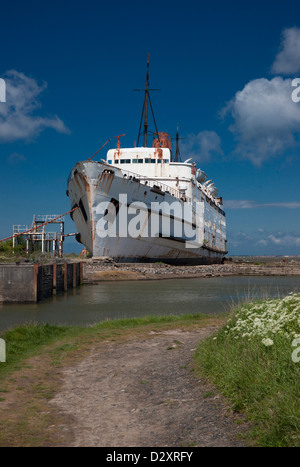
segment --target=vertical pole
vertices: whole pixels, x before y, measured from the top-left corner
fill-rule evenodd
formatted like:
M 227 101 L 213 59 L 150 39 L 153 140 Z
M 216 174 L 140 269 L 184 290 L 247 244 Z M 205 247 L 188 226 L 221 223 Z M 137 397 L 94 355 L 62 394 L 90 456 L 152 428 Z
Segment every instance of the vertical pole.
M 83 282 L 83 264 L 81 261 L 80 266 L 80 286 Z
M 76 288 L 76 274 L 77 270 L 76 267 L 77 263 L 75 261 L 73 264 L 73 288 Z
M 145 87 L 145 92 L 144 117 L 144 147 L 147 147 L 147 139 L 148 119 L 148 96 L 149 90 L 148 92 L 149 86 L 149 55 L 148 53 L 147 66 L 147 71 Z
M 53 263 L 53 294 L 56 295 L 57 279 L 57 263 Z
M 38 276 L 39 266 L 38 264 L 34 264 L 34 272 L 33 295 L 33 299 L 35 303 L 38 301 Z
M 63 252 L 63 248 L 64 232 L 64 222 L 61 222 L 60 225 L 60 232 L 59 249 L 59 257 L 62 257 Z
M 43 227 L 42 236 L 42 253 L 45 253 L 45 232 Z
M 64 291 L 67 291 L 68 289 L 68 272 L 67 263 L 64 263 Z

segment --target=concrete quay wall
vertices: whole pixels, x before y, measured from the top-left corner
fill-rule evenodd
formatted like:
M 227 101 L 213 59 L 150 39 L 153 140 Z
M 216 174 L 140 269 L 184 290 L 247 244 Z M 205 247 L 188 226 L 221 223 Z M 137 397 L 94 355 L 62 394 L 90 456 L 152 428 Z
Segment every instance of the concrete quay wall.
M 57 263 L 40 265 L 38 264 L 18 264 L 12 263 L 0 264 L 0 303 L 36 303 L 55 294 L 66 291 L 71 288 L 81 285 L 83 281 L 83 264 L 80 262 L 72 263 Z

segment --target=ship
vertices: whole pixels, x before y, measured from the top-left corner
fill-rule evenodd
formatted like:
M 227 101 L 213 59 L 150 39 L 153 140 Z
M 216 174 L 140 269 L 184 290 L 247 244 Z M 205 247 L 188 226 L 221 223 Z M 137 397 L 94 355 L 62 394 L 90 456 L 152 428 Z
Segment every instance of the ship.
M 180 136 L 177 123 L 175 152 L 172 148 L 172 139 L 168 133 L 158 131 L 150 97 L 149 76 L 149 58 L 148 58 L 142 111 L 137 142 L 132 148 L 121 148 L 121 135 L 116 136 L 116 146 L 108 150 L 105 159 L 95 160 L 95 157 L 112 138 L 108 139 L 104 145 L 91 157 L 76 163 L 69 175 L 67 183 L 67 192 L 71 205 L 71 216 L 77 228 L 76 240 L 95 258 L 109 258 L 116 262 L 159 262 L 173 264 L 206 264 L 223 263 L 227 253 L 226 226 L 226 217 L 223 207 L 223 201 L 214 183 L 190 156 L 182 161 L 179 145 Z M 151 110 L 155 131 L 150 131 L 148 114 Z M 152 134 L 152 145 L 148 144 Z

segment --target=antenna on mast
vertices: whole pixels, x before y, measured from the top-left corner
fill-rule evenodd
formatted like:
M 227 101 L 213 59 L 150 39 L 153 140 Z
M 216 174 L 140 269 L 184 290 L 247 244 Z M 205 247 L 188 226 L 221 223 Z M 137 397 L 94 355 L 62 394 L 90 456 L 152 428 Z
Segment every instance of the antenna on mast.
M 176 139 L 176 150 L 174 160 L 174 162 L 182 162 L 181 156 L 180 153 L 179 144 L 179 140 L 184 139 L 186 138 L 180 138 L 179 133 L 179 125 L 177 121 L 177 129 L 176 136 L 175 141 Z
M 139 140 L 141 135 L 143 135 L 143 139 L 144 147 L 147 147 L 147 136 L 149 132 L 148 127 L 148 103 L 149 103 L 155 127 L 156 132 L 158 135 L 158 132 L 154 114 L 150 97 L 150 91 L 159 91 L 159 89 L 149 89 L 149 54 L 148 52 L 147 65 L 147 69 L 145 85 L 145 89 L 134 89 L 134 91 L 142 91 L 145 93 L 143 106 L 142 113 L 137 141 L 137 147 L 139 144 Z M 144 128 L 141 132 L 142 124 Z

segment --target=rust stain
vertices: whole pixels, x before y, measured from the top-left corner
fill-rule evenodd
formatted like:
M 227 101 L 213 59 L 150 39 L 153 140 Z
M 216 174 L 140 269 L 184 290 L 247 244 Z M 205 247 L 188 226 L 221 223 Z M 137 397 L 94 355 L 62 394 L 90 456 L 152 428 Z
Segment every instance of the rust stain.
M 109 192 L 114 178 L 114 172 L 107 172 L 103 171 L 100 175 L 97 181 L 97 185 L 100 186 L 101 186 L 102 190 L 107 193 Z
M 115 148 L 114 155 L 114 160 L 117 159 L 121 158 L 120 157 L 120 148 L 116 149 Z
M 155 148 L 154 155 L 156 156 L 160 159 L 164 158 L 163 157 L 163 152 L 161 148 L 157 148 L 156 150 Z
M 167 254 L 163 255 L 167 258 L 176 258 L 178 256 L 179 252 L 178 250 L 174 249 L 170 249 Z

